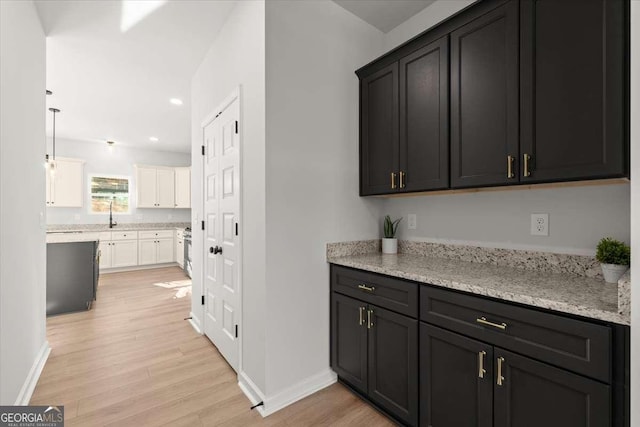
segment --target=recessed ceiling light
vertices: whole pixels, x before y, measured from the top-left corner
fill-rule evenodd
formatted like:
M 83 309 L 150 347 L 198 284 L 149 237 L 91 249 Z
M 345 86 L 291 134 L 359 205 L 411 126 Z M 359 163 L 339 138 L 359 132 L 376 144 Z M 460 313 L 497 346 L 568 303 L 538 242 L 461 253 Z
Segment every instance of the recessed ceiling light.
M 154 136 L 150 137 L 149 136 L 149 140 L 152 142 L 157 142 L 160 140 L 156 137 L 152 137 Z
M 175 98 L 171 98 L 170 101 L 172 104 L 177 105 L 183 105 L 183 101 L 181 99 Z

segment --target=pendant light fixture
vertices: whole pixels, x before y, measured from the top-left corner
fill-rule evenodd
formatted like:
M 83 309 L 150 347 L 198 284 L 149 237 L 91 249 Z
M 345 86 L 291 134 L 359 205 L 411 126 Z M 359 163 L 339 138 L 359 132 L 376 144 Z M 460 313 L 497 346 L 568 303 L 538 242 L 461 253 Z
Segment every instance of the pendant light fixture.
M 53 126 L 52 149 L 52 156 L 50 159 L 48 153 L 46 156 L 46 160 L 48 168 L 50 175 L 54 175 L 56 166 L 55 163 L 56 133 L 56 114 L 62 112 L 56 108 L 49 108 L 53 115 Z

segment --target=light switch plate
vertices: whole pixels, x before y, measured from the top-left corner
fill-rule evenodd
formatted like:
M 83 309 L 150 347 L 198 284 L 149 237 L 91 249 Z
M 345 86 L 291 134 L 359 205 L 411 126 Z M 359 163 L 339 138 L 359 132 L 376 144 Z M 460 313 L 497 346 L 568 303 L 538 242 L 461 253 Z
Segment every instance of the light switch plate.
M 535 213 L 531 215 L 531 235 L 538 236 L 549 236 L 549 214 L 545 213 Z
M 415 230 L 417 227 L 417 218 L 416 214 L 408 214 L 407 217 L 407 229 L 411 230 Z

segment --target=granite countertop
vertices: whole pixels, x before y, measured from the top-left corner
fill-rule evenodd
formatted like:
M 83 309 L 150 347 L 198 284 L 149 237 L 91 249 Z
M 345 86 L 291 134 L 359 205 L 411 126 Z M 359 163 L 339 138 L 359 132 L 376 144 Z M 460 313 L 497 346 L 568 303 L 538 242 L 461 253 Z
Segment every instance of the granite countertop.
M 473 262 L 411 254 L 383 255 L 379 253 L 369 253 L 343 256 L 327 256 L 328 263 L 360 269 L 452 289 L 548 309 L 625 325 L 630 325 L 630 314 L 619 306 L 619 290 L 617 284 L 609 284 L 597 277 L 588 277 L 571 274 L 530 270 L 507 266 Z M 621 282 L 630 276 L 628 272 Z
M 170 223 L 123 223 L 112 228 L 109 228 L 108 224 L 71 224 L 49 225 L 47 231 L 48 234 L 54 234 L 63 233 L 67 234 L 76 233 L 87 233 L 117 231 L 138 231 L 164 229 L 183 229 L 190 226 L 190 223 L 176 222 Z

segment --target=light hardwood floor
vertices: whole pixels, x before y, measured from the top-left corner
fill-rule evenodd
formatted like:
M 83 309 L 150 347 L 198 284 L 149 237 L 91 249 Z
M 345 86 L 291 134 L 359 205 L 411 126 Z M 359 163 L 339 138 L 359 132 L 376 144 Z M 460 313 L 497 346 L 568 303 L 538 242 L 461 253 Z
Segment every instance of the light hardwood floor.
M 182 270 L 176 267 L 101 275 L 97 299 L 92 310 L 48 318 L 47 334 L 52 350 L 31 400 L 32 405 L 65 405 L 65 422 L 67 426 L 153 426 L 157 425 L 188 426 L 362 426 L 371 427 L 393 425 L 389 420 L 337 383 L 266 418 L 249 409 L 250 404 L 237 385 L 237 377 L 208 339 L 196 333 L 185 319 L 190 311 L 190 297 L 175 299 L 175 290 L 152 286 L 152 283 L 185 279 Z

